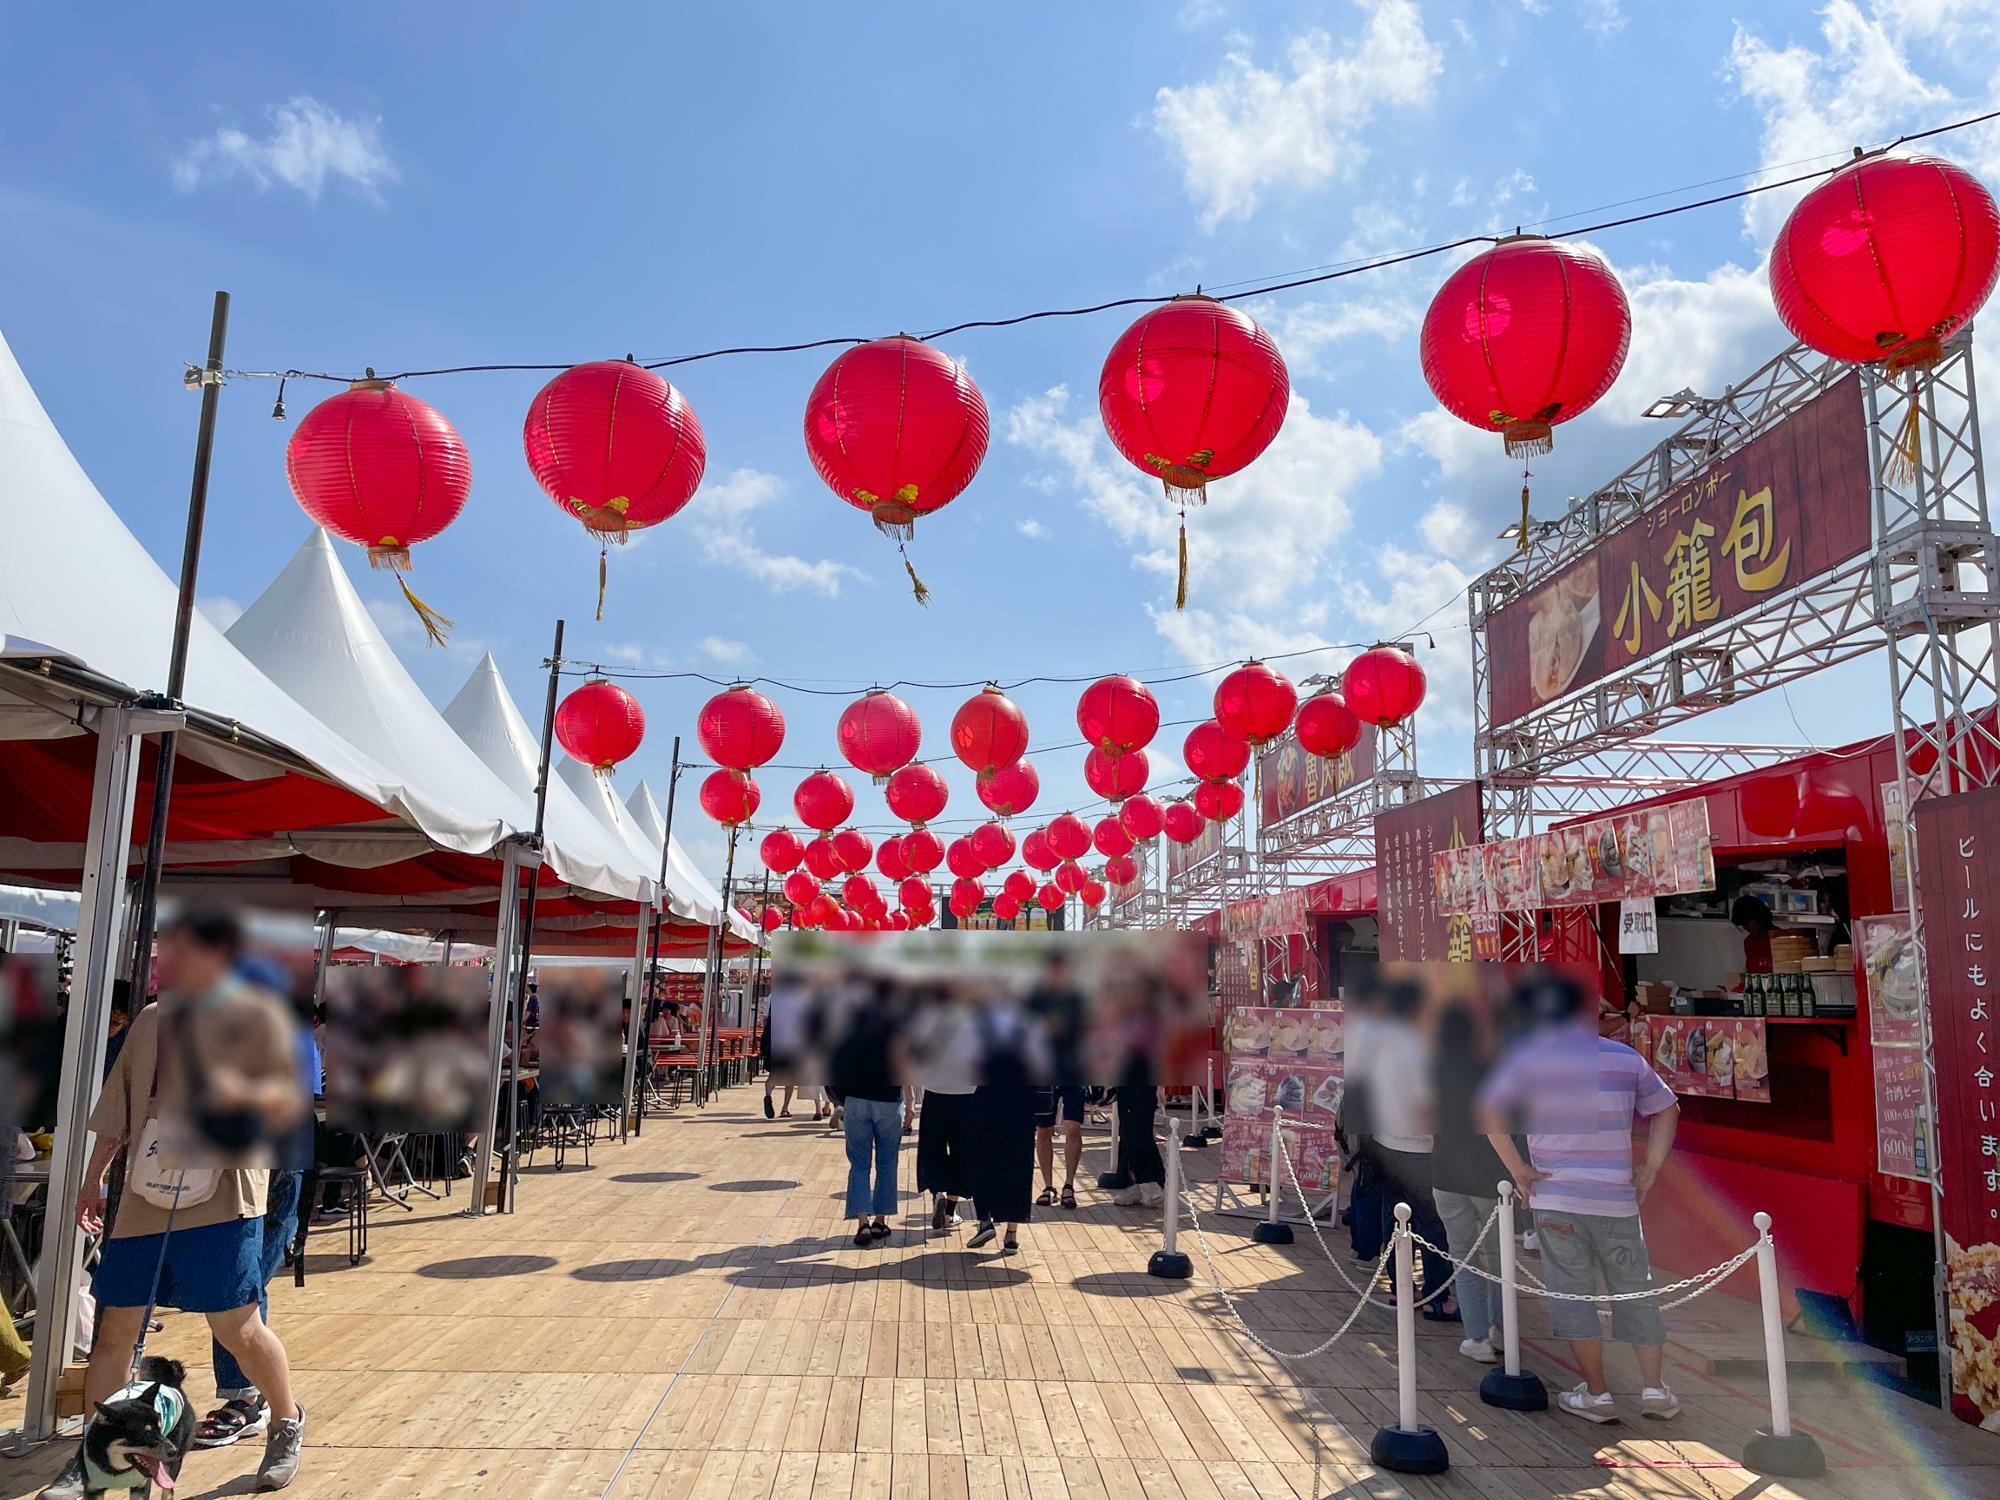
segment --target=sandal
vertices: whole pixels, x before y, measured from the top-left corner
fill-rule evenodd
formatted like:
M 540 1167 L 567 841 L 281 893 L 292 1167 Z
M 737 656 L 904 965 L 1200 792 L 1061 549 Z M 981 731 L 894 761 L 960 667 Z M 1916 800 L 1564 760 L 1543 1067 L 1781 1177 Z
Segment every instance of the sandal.
M 1075 1210 L 1078 1205 L 1073 1186 L 1067 1183 L 1061 1191 L 1060 1206 L 1067 1210 Z
M 1056 1201 L 1055 1193 L 1052 1187 L 1045 1187 L 1035 1200 L 1035 1205 L 1045 1207 L 1054 1205 Z
M 269 1423 L 270 1409 L 260 1397 L 253 1401 L 239 1398 L 228 1401 L 205 1416 L 196 1428 L 192 1445 L 197 1448 L 221 1448 L 264 1432 Z
M 891 1227 L 884 1222 L 878 1221 L 869 1227 L 869 1233 L 872 1238 L 879 1239 L 888 1237 L 892 1232 Z

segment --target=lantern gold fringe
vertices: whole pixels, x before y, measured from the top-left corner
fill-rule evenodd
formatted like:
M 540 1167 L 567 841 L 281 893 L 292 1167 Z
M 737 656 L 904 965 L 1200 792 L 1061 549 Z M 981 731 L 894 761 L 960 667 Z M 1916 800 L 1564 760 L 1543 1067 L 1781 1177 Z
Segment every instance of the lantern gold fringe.
M 395 569 L 394 575 L 404 597 L 420 620 L 430 645 L 441 646 L 448 643 L 448 632 L 454 622 L 440 613 L 414 593 L 400 569 Z
M 1188 563 L 1185 512 L 1180 517 L 1178 548 L 1178 574 L 1175 607 L 1177 611 L 1185 609 L 1188 591 Z
M 411 555 L 408 547 L 398 543 L 392 538 L 384 538 L 381 542 L 367 548 L 367 557 L 371 569 L 401 570 L 411 567 Z
M 1502 430 L 1504 449 L 1509 457 L 1529 457 L 1546 455 L 1553 450 L 1552 426 L 1547 421 L 1529 420 L 1508 423 Z
M 1520 519 L 1517 537 L 1517 548 L 1524 551 L 1528 546 L 1530 522 L 1530 493 L 1529 486 L 1524 480 L 1521 491 L 1521 502 Z
M 1890 486 L 1901 488 L 1914 483 L 1919 476 L 1921 460 L 1921 395 L 1918 377 L 1913 375 L 1909 387 L 1906 409 L 1899 433 L 1884 464 L 1883 481 Z
M 902 555 L 902 561 L 913 588 L 913 595 L 918 605 L 928 607 L 932 593 L 917 574 L 903 546 L 899 543 L 899 551 Z

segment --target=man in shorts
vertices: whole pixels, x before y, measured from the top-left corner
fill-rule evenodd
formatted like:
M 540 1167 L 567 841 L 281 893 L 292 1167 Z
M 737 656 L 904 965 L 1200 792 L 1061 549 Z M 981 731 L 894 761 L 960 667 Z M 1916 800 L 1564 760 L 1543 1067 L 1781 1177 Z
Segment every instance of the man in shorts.
M 1595 1007 L 1578 984 L 1554 977 L 1532 982 L 1521 997 L 1538 1026 L 1491 1074 L 1480 1095 L 1480 1125 L 1521 1195 L 1534 1209 L 1545 1285 L 1549 1290 L 1583 1298 L 1610 1295 L 1648 1292 L 1654 1285 L 1638 1209 L 1670 1153 L 1679 1115 L 1676 1098 L 1647 1062 L 1629 1047 L 1596 1034 Z M 1558 1397 L 1558 1410 L 1594 1423 L 1616 1422 L 1619 1414 L 1606 1381 L 1602 1330 L 1594 1302 L 1550 1299 L 1551 1331 L 1568 1340 L 1584 1380 Z M 1671 1420 L 1681 1408 L 1663 1376 L 1665 1328 L 1656 1297 L 1612 1302 L 1611 1336 L 1635 1346 L 1643 1384 L 1640 1406 L 1645 1417 Z M 1645 1159 L 1635 1170 L 1631 1143 L 1635 1117 L 1647 1120 Z M 1528 1159 L 1524 1161 L 1512 1135 L 1517 1119 L 1527 1132 Z
M 211 1332 L 269 1404 L 271 1419 L 256 1484 L 265 1490 L 285 1487 L 298 1472 L 306 1416 L 294 1396 L 285 1348 L 259 1315 L 269 1170 L 241 1165 L 255 1146 L 296 1125 L 305 1107 L 290 1020 L 277 1000 L 245 985 L 231 973 L 241 947 L 240 927 L 226 912 L 189 911 L 159 937 L 161 997 L 137 1015 L 87 1123 L 97 1138 L 76 1207 L 79 1224 L 89 1233 L 103 1232 L 106 1175 L 113 1161 L 125 1153 L 126 1183 L 92 1284 L 101 1316 L 84 1383 L 88 1403 L 105 1402 L 125 1384 L 158 1275 L 157 1305 L 205 1315 Z M 78 1500 L 86 1491 L 80 1451 L 43 1492 L 44 1500 Z
M 1074 1185 L 1083 1152 L 1082 1133 L 1086 1092 L 1083 1074 L 1083 1002 L 1069 975 L 1066 959 L 1059 950 L 1048 956 L 1041 980 L 1027 997 L 1026 1010 L 1031 1020 L 1040 1027 L 1050 1065 L 1050 1083 L 1037 1089 L 1035 1124 L 1037 1159 L 1044 1187 L 1035 1203 L 1048 1207 L 1058 1201 L 1053 1179 L 1055 1131 L 1059 1121 L 1063 1131 L 1064 1181 L 1059 1200 L 1063 1209 L 1077 1208 Z

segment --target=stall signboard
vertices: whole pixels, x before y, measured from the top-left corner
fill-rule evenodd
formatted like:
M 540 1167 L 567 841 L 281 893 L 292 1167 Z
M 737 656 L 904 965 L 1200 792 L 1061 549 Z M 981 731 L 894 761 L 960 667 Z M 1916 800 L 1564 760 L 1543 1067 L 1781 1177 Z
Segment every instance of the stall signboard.
M 1224 823 L 1210 822 L 1205 825 L 1200 834 L 1194 841 L 1184 844 L 1168 840 L 1167 875 L 1170 880 L 1178 879 L 1222 854 L 1224 847 Z
M 1652 954 L 1659 952 L 1658 941 L 1657 908 L 1653 897 L 1621 898 L 1618 950 L 1619 954 Z
M 1633 1021 L 1628 1040 L 1674 1093 L 1684 1096 L 1730 1098 L 1743 1102 L 1769 1103 L 1771 1097 L 1767 1029 L 1762 1017 L 1642 1015 Z
M 1290 729 L 1261 753 L 1258 764 L 1261 822 L 1265 828 L 1317 806 L 1374 777 L 1377 760 L 1377 728 L 1365 725 L 1355 747 L 1336 758 L 1323 758 L 1306 752 Z
M 1332 1192 L 1340 1158 L 1334 1136 L 1345 1069 L 1342 1015 L 1330 1010 L 1244 1006 L 1233 1011 L 1224 1032 L 1227 1061 L 1227 1101 L 1220 1172 L 1225 1181 L 1266 1184 L 1272 1181 L 1268 1162 L 1274 1109 L 1283 1107 L 1285 1146 L 1307 1196 Z
M 1505 725 L 1561 697 L 1715 627 L 1864 553 L 1871 545 L 1870 464 L 1859 377 L 1852 374 L 1797 409 L 1790 417 L 1684 482 L 1602 539 L 1582 557 L 1489 617 L 1485 626 L 1492 724 Z
M 2000 1329 L 1991 1310 L 2000 1298 L 2000 1104 L 2000 786 L 1918 800 L 1912 818 L 1922 928 L 1920 960 L 1925 966 L 1936 1089 L 1936 1171 L 1946 1255 L 1945 1275 L 1954 1413 L 1973 1423 L 2000 1430 Z
M 1440 911 L 1479 917 L 1500 913 L 1589 905 L 1607 901 L 1649 902 L 1652 897 L 1713 889 L 1716 883 L 1712 838 L 1705 799 L 1609 816 L 1519 838 L 1460 848 L 1443 848 L 1434 852 L 1432 875 Z
M 1305 932 L 1306 898 L 1304 888 L 1231 903 L 1224 908 L 1222 919 L 1222 934 L 1233 939 L 1250 938 L 1280 938 Z
M 1931 1132 L 1927 1121 L 1917 951 L 1913 941 L 1911 918 L 1906 911 L 1855 920 L 1853 933 L 1861 955 L 1872 1060 L 1877 1138 L 1876 1169 L 1884 1175 L 1915 1181 L 1929 1181 Z
M 1890 871 L 1890 895 L 1892 909 L 1899 911 L 1907 909 L 1909 896 L 1908 836 L 1907 810 L 1909 801 L 1908 791 L 1902 783 L 1891 781 L 1881 784 L 1879 789 L 1883 812 Z
M 1481 797 L 1478 782 L 1470 782 L 1426 798 L 1381 809 L 1374 822 L 1378 877 L 1380 956 L 1383 961 L 1469 960 L 1474 956 L 1472 924 L 1468 916 L 1449 914 L 1440 906 L 1434 856 L 1443 851 L 1459 850 L 1481 842 Z

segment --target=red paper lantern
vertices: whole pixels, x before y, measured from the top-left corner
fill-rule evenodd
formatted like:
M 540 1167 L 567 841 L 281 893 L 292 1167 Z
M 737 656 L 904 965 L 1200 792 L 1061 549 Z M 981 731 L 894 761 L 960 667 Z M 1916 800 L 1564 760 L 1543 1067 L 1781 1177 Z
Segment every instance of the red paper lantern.
M 709 773 L 699 788 L 698 799 L 703 811 L 727 829 L 749 822 L 761 800 L 761 793 L 755 782 L 747 773 L 723 769 Z
M 701 711 L 697 723 L 697 737 L 705 753 L 720 766 L 744 772 L 768 763 L 782 747 L 786 726 L 781 712 L 767 696 L 740 682 L 710 699 Z
M 896 817 L 919 827 L 939 815 L 948 803 L 948 787 L 941 775 L 928 765 L 914 764 L 901 768 L 889 777 L 885 787 L 885 799 L 890 810 Z
M 1183 743 L 1183 760 L 1189 771 L 1204 781 L 1228 780 L 1241 774 L 1248 764 L 1250 752 L 1247 741 L 1225 729 L 1213 719 L 1198 724 L 1190 730 Z
M 1042 885 L 1036 895 L 1036 900 L 1044 909 L 1052 912 L 1060 908 L 1064 901 L 1064 894 L 1057 885 L 1051 883 Z
M 1018 762 L 1028 747 L 1028 726 L 1024 714 L 996 686 L 991 684 L 961 706 L 951 722 L 950 737 L 953 751 L 964 764 L 983 780 Z
M 954 881 L 951 890 L 951 899 L 955 902 L 963 899 L 971 908 L 975 908 L 985 900 L 985 889 L 978 879 L 970 877 L 962 877 Z
M 954 875 L 964 879 L 971 879 L 983 874 L 988 867 L 976 852 L 967 838 L 962 837 L 952 840 L 946 848 L 946 866 Z
M 2000 210 L 1980 180 L 1955 163 L 1926 155 L 1901 156 L 1878 153 L 1858 157 L 1806 194 L 1790 213 L 1774 241 L 1769 265 L 1773 298 L 1779 318 L 1796 338 L 1822 353 L 1853 363 L 1884 362 L 1891 371 L 1928 366 L 1942 357 L 1941 342 L 1966 324 L 1990 295 L 2000 274 Z
M 787 877 L 783 888 L 786 899 L 797 909 L 808 907 L 820 893 L 821 888 L 818 881 L 804 870 L 795 870 Z
M 1072 812 L 1064 812 L 1051 821 L 1045 832 L 1047 847 L 1060 860 L 1074 860 L 1083 857 L 1091 847 L 1092 832 L 1088 824 Z
M 1147 311 L 1128 328 L 1108 354 L 1100 378 L 1100 413 L 1114 446 L 1139 470 L 1159 478 L 1182 515 L 1181 565 L 1176 607 L 1186 604 L 1185 506 L 1204 502 L 1207 482 L 1235 473 L 1257 458 L 1276 436 L 1287 414 L 1290 379 L 1274 342 L 1253 320 L 1236 308 L 1196 294 Z
M 1196 810 L 1212 822 L 1223 822 L 1237 815 L 1244 805 L 1244 794 L 1241 785 L 1234 782 L 1204 782 L 1195 789 L 1192 799 Z
M 1159 835 L 1163 826 L 1163 811 L 1159 802 L 1144 792 L 1127 798 L 1120 808 L 1118 816 L 1123 830 L 1133 843 L 1144 843 Z
M 850 907 L 865 912 L 880 902 L 879 894 L 871 878 L 864 874 L 854 874 L 845 881 L 842 888 L 843 897 Z
M 1107 888 L 1102 882 L 1093 879 L 1085 882 L 1078 893 L 1080 901 L 1087 909 L 1095 910 L 1101 906 L 1107 895 Z
M 1200 811 L 1191 803 L 1185 800 L 1176 800 L 1166 805 L 1163 811 L 1163 831 L 1168 838 L 1180 845 L 1191 844 L 1201 837 L 1207 823 Z
M 1034 879 L 1023 870 L 1016 870 L 1009 873 L 1002 884 L 1004 893 L 1018 903 L 1024 903 L 1033 897 L 1036 887 Z
M 982 395 L 960 364 L 920 341 L 899 334 L 846 350 L 828 366 L 808 398 L 804 427 L 807 451 L 822 480 L 843 500 L 869 513 L 880 531 L 907 542 L 918 518 L 935 512 L 965 490 L 984 459 L 989 435 L 988 413 Z M 917 599 L 922 603 L 929 593 L 909 568 Z
M 845 872 L 845 867 L 840 857 L 838 850 L 830 836 L 821 833 L 807 844 L 804 853 L 804 865 L 814 876 L 822 881 L 832 881 Z
M 1093 749 L 1087 753 L 1084 765 L 1085 781 L 1092 790 L 1116 806 L 1128 797 L 1143 791 L 1150 773 L 1148 759 L 1144 751 L 1114 752 Z
M 760 845 L 760 856 L 765 867 L 773 873 L 784 874 L 796 869 L 803 858 L 804 848 L 801 840 L 787 828 L 779 828 L 766 835 Z
M 1378 645 L 1360 654 L 1348 664 L 1342 678 L 1342 694 L 1347 708 L 1362 722 L 1388 728 L 1402 722 L 1415 713 L 1425 698 L 1426 677 L 1422 667 L 1410 653 L 1396 646 Z
M 558 707 L 555 719 L 556 737 L 567 753 L 603 775 L 636 752 L 644 738 L 645 720 L 642 709 L 629 692 L 605 679 L 591 679 L 565 697 Z
M 835 900 L 829 895 L 822 893 L 814 899 L 810 907 L 811 925 L 833 931 L 843 931 L 845 915 Z
M 929 905 L 933 899 L 930 884 L 919 877 L 913 876 L 903 881 L 899 888 L 899 901 L 904 910 L 909 911 L 921 910 Z
M 1215 723 L 1259 751 L 1283 735 L 1289 726 L 1297 703 L 1297 692 L 1285 676 L 1255 659 L 1227 674 L 1216 687 L 1213 702 Z
M 842 777 L 823 768 L 814 772 L 799 783 L 794 795 L 795 813 L 804 824 L 822 832 L 830 831 L 844 823 L 853 811 L 853 793 Z
M 312 520 L 333 534 L 367 548 L 371 566 L 390 568 L 433 643 L 442 643 L 450 622 L 417 598 L 401 575 L 410 565 L 410 548 L 439 534 L 457 518 L 468 499 L 472 472 L 467 447 L 451 423 L 427 403 L 371 376 L 312 408 L 294 431 L 286 449 L 286 472 L 294 497 Z
M 956 918 L 962 921 L 971 917 L 977 909 L 977 903 L 965 897 L 955 894 L 948 899 L 948 906 Z
M 1086 688 L 1080 697 L 1077 712 L 1078 727 L 1087 745 L 1108 755 L 1126 754 L 1143 749 L 1154 738 L 1159 726 L 1159 706 L 1146 686 L 1127 675 L 1106 676 Z
M 1066 859 L 1058 865 L 1053 873 L 1053 881 L 1064 894 L 1074 894 L 1079 891 L 1088 877 L 1080 864 L 1073 860 Z
M 878 785 L 913 759 L 921 745 L 921 726 L 915 711 L 903 700 L 884 690 L 876 688 L 844 709 L 837 724 L 837 737 L 842 753 L 855 768 L 869 775 Z
M 1004 864 L 1014 856 L 1016 845 L 1012 834 L 999 822 L 987 822 L 976 829 L 968 836 L 971 848 L 986 869 L 991 870 Z
M 993 915 L 1001 922 L 1011 924 L 1018 919 L 1021 909 L 1021 901 L 1008 894 L 1003 894 L 995 897 L 992 909 Z M 1032 885 L 1029 893 L 1032 895 Z
M 908 914 L 901 909 L 889 914 L 885 920 L 885 924 L 888 930 L 901 932 L 909 930 L 911 924 Z
M 916 874 L 928 874 L 936 869 L 944 857 L 943 845 L 936 835 L 924 829 L 918 829 L 903 837 L 902 855 L 905 865 Z
M 855 828 L 845 828 L 832 835 L 832 844 L 842 869 L 852 873 L 858 873 L 866 869 L 873 854 L 873 844 L 866 834 Z
M 784 918 L 782 911 L 777 906 L 766 906 L 762 911 L 760 917 L 760 925 L 766 933 L 776 932 L 783 924 Z
M 1117 817 L 1108 816 L 1098 822 L 1093 832 L 1093 845 L 1097 852 L 1107 856 L 1125 854 L 1131 850 L 1134 842 Z
M 1031 830 L 1021 841 L 1020 852 L 1023 862 L 1035 869 L 1045 871 L 1053 868 L 1060 858 L 1049 848 L 1046 829 Z
M 1024 758 L 976 782 L 976 792 L 983 806 L 1003 818 L 1024 812 L 1033 804 L 1039 792 L 1039 777 L 1031 763 Z
M 1105 879 L 1114 886 L 1127 886 L 1137 881 L 1139 874 L 1137 863 L 1130 855 L 1120 855 L 1107 860 L 1104 869 Z
M 892 836 L 883 840 L 876 849 L 876 868 L 886 878 L 893 881 L 900 881 L 908 877 L 910 872 L 903 855 L 903 836 Z
M 1348 705 L 1343 694 L 1335 689 L 1324 689 L 1301 705 L 1296 716 L 1295 729 L 1300 745 L 1307 753 L 1323 759 L 1336 759 L 1352 750 L 1359 742 L 1363 727 L 1362 720 Z

